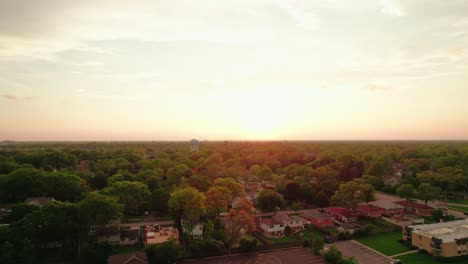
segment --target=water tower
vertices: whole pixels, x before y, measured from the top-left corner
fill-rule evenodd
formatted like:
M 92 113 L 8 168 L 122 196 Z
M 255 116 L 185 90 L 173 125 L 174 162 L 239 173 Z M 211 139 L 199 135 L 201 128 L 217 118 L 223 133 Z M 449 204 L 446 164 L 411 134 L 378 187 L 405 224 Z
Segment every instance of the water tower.
M 190 143 L 190 148 L 191 152 L 197 152 L 199 151 L 199 147 L 200 143 L 199 140 L 195 139 L 193 139 L 190 141 L 191 145 Z

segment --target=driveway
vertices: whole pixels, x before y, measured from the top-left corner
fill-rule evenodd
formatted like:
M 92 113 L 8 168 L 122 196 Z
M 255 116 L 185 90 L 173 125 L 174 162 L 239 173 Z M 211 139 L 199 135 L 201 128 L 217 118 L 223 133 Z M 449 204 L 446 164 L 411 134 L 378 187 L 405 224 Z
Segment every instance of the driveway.
M 363 245 L 353 240 L 347 241 L 340 241 L 333 244 L 342 252 L 343 256 L 349 257 L 353 256 L 357 259 L 360 264 L 389 264 L 393 259 Z

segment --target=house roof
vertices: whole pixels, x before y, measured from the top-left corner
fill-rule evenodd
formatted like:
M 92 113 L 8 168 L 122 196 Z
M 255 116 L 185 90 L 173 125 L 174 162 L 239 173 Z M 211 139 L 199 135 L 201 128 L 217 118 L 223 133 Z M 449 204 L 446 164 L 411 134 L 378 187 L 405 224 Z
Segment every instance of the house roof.
M 452 242 L 461 239 L 466 239 L 468 236 L 468 219 L 461 220 L 448 222 L 430 224 L 409 226 L 409 228 L 413 229 L 412 233 L 423 235 L 429 237 L 440 239 L 445 242 Z
M 262 223 L 269 226 L 272 225 L 280 225 L 284 223 L 280 220 L 276 218 L 263 218 L 259 221 Z
M 355 229 L 361 227 L 360 225 L 353 223 L 340 223 L 340 227 L 341 227 L 347 230 Z
M 52 197 L 30 197 L 25 200 L 25 203 L 32 204 L 40 206 L 42 206 L 50 202 L 52 202 L 56 200 Z
M 108 259 L 108 264 L 134 264 L 147 263 L 147 258 L 146 253 L 142 252 L 135 252 L 133 253 L 121 254 L 109 256 Z
M 406 207 L 408 207 L 416 209 L 425 210 L 430 210 L 435 208 L 422 204 L 421 204 L 407 200 L 401 200 L 403 201 L 394 202 L 397 204 Z
M 328 211 L 330 213 L 343 216 L 347 218 L 354 217 L 358 216 L 357 215 L 356 212 L 350 209 L 345 208 L 341 207 L 330 207 L 325 210 Z
M 326 213 L 316 212 L 311 214 L 305 215 L 306 218 L 310 219 L 314 218 L 312 219 L 322 220 L 331 219 L 335 218 L 331 215 Z
M 102 227 L 96 228 L 95 232 L 96 236 L 104 236 L 108 235 L 117 234 L 119 233 L 119 226 L 104 226 Z
M 120 237 L 123 238 L 130 238 L 128 239 L 133 240 L 139 237 L 140 234 L 138 229 L 122 229 L 120 232 Z
M 378 212 L 383 211 L 378 207 L 370 205 L 363 204 L 359 205 L 359 206 L 357 210 L 363 212 L 371 213 L 374 212 Z
M 377 206 L 380 208 L 387 210 L 391 210 L 400 209 L 404 208 L 404 207 L 393 202 L 388 200 L 380 200 L 372 202 L 371 203 L 372 205 Z

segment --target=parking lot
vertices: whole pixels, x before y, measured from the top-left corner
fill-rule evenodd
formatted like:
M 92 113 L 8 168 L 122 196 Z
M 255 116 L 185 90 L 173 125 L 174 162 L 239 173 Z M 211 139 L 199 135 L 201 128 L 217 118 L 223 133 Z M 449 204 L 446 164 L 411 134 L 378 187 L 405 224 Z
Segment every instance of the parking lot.
M 195 264 L 274 264 L 299 263 L 322 264 L 326 263 L 321 256 L 316 256 L 312 253 L 310 249 L 304 248 L 295 248 L 293 249 L 289 249 L 270 252 L 264 253 L 259 253 L 247 254 L 232 256 L 228 256 L 198 260 L 186 261 L 186 263 Z
M 341 241 L 334 243 L 337 248 L 342 252 L 343 256 L 349 257 L 353 256 L 357 259 L 360 264 L 389 264 L 393 259 L 389 257 L 375 251 L 369 248 L 354 241 L 350 240 L 351 241 Z

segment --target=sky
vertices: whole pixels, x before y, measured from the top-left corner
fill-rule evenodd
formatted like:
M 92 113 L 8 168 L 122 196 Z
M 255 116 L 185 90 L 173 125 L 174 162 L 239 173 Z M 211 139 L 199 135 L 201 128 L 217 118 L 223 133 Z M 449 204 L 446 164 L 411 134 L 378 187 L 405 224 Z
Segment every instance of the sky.
M 391 140 L 468 139 L 468 0 L 353 0 L 294 1 L 280 0 L 170 0 L 166 1 L 72 0 L 0 0 L 0 140 L 34 141 L 39 140 L 187 140 L 194 138 L 210 140 Z

